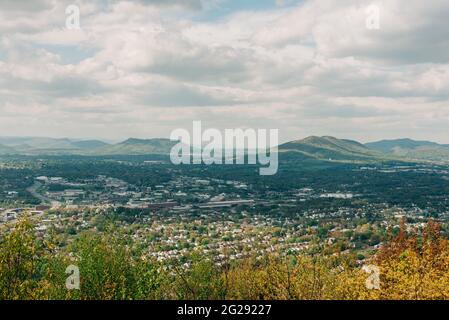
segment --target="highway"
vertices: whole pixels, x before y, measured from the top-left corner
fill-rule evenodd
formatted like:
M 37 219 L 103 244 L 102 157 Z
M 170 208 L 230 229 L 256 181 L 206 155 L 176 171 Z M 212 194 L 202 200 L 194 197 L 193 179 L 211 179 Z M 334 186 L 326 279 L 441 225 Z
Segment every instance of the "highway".
M 49 204 L 53 207 L 57 207 L 60 206 L 61 203 L 55 200 L 49 198 L 37 192 L 37 191 L 42 185 L 40 182 L 36 181 L 35 181 L 33 185 L 31 187 L 27 188 L 27 191 L 34 197 L 40 200 L 42 203 Z

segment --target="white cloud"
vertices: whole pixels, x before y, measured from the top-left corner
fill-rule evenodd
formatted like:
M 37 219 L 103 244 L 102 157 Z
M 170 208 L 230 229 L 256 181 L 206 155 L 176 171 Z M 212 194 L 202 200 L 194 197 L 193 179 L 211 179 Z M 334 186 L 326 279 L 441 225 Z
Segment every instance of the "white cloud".
M 205 120 L 210 126 L 223 127 L 248 126 L 279 128 L 284 139 L 293 139 L 309 134 L 324 134 L 345 136 L 364 140 L 409 135 L 410 128 L 414 128 L 416 136 L 444 141 L 449 109 L 447 88 L 449 84 L 449 19 L 449 2 L 436 0 L 429 6 L 418 0 L 398 0 L 380 1 L 348 0 L 344 2 L 333 0 L 305 1 L 295 7 L 284 7 L 281 2 L 269 10 L 238 11 L 220 19 L 206 19 L 211 2 L 197 1 L 75 1 L 80 6 L 82 30 L 65 30 L 65 2 L 48 0 L 28 2 L 0 0 L 0 110 L 0 134 L 37 134 L 112 137 L 169 135 L 170 127 L 186 126 L 190 120 Z M 380 7 L 380 30 L 366 29 L 366 7 L 373 3 Z M 68 55 L 76 62 L 66 63 Z M 201 12 L 202 19 L 197 19 L 196 12 Z

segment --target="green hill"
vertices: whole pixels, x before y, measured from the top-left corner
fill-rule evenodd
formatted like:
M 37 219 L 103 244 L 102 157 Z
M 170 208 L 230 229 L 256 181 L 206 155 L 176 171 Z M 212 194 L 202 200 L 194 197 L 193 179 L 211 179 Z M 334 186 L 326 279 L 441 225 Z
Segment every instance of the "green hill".
M 61 139 L 38 137 L 2 137 L 0 140 L 0 144 L 15 148 L 16 147 L 20 146 L 23 151 L 27 146 L 30 150 L 37 149 L 70 149 L 77 148 L 72 145 L 72 141 L 68 139 Z
M 321 137 L 311 136 L 304 139 L 293 141 L 280 145 L 279 149 L 284 159 L 308 161 L 357 162 L 392 160 L 437 161 L 449 162 L 449 145 L 443 145 L 428 141 L 417 141 L 409 139 L 385 140 L 364 144 L 352 140 L 340 139 L 328 136 Z M 172 148 L 177 142 L 173 142 L 168 139 L 138 139 L 132 138 L 117 144 L 108 144 L 99 140 L 82 140 L 33 137 L 0 137 L 0 155 L 11 155 L 15 154 L 30 155 L 84 155 L 88 156 L 169 154 Z
M 436 161 L 449 161 L 449 146 L 427 141 L 417 141 L 409 139 L 398 139 L 394 140 L 385 140 L 364 144 L 370 148 L 392 156 L 410 159 Z
M 84 141 L 82 140 L 60 139 L 36 137 L 0 137 L 0 141 L 5 147 L 9 148 L 10 153 L 14 150 L 13 154 L 36 155 L 54 155 L 77 154 L 83 154 L 87 151 L 107 146 L 108 144 L 98 140 L 88 140 Z
M 172 147 L 178 142 L 173 142 L 168 139 L 129 139 L 120 143 L 114 144 L 108 144 L 99 140 L 83 140 L 61 139 L 34 137 L 0 137 L 0 154 L 44 155 L 84 155 L 88 156 L 105 155 L 136 155 L 159 154 L 169 154 Z
M 177 142 L 174 142 L 168 139 L 136 139 L 132 138 L 117 144 L 112 145 L 108 145 L 103 147 L 92 150 L 91 153 L 98 155 L 135 155 L 158 154 L 169 154 L 172 148 Z
M 321 137 L 312 136 L 301 140 L 294 141 L 283 144 L 279 147 L 279 151 L 282 152 L 297 153 L 299 157 L 312 159 L 332 161 L 339 161 L 343 162 L 348 161 L 365 161 L 380 160 L 385 157 L 382 153 L 368 148 L 359 142 L 343 139 L 339 139 L 327 136 Z

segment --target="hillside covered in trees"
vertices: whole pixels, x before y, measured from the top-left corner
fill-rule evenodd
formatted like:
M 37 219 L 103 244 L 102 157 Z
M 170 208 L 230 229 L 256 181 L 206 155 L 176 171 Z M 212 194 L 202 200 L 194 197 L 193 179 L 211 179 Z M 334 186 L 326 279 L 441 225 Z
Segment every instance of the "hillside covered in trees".
M 357 259 L 352 255 L 336 251 L 330 247 L 323 247 L 320 253 L 292 254 L 284 257 L 273 254 L 262 257 L 254 257 L 217 266 L 206 256 L 193 256 L 189 268 L 177 262 L 161 263 L 146 257 L 145 252 L 133 243 L 132 238 L 111 229 L 103 233 L 85 233 L 66 247 L 60 249 L 52 238 L 42 239 L 36 238 L 34 227 L 31 222 L 24 220 L 2 233 L 0 241 L 0 299 L 58 299 L 105 300 L 212 299 L 262 299 L 266 300 L 315 299 L 449 299 L 449 241 L 440 234 L 439 225 L 431 220 L 422 230 L 407 230 L 403 225 L 399 233 L 390 236 L 372 259 L 370 269 L 357 264 Z M 71 265 L 78 266 L 80 273 L 80 290 L 67 290 L 66 285 L 66 268 Z M 379 272 L 378 280 L 375 273 L 376 267 Z

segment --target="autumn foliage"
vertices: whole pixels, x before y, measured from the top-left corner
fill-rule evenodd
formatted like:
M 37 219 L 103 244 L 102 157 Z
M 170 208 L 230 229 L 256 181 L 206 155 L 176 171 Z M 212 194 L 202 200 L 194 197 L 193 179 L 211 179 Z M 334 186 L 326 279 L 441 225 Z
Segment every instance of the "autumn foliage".
M 378 266 L 380 288 L 369 289 L 366 285 L 371 275 L 364 271 L 361 264 L 354 255 L 323 249 L 320 254 L 280 255 L 270 255 L 250 258 L 239 262 L 231 262 L 218 266 L 208 257 L 198 255 L 191 257 L 191 265 L 187 268 L 179 262 L 159 263 L 146 258 L 144 250 L 135 248 L 128 238 L 111 233 L 103 234 L 85 234 L 65 248 L 58 248 L 51 238 L 44 240 L 35 238 L 33 225 L 23 220 L 0 239 L 0 299 L 100 299 L 104 300 L 147 299 L 298 299 L 311 300 L 334 299 L 342 300 L 371 299 L 449 299 L 449 253 L 448 240 L 441 235 L 439 225 L 431 220 L 421 230 L 407 230 L 406 224 L 402 223 L 399 233 L 389 238 L 374 257 L 363 263 Z M 81 273 L 81 290 L 66 290 L 66 266 L 76 263 Z

